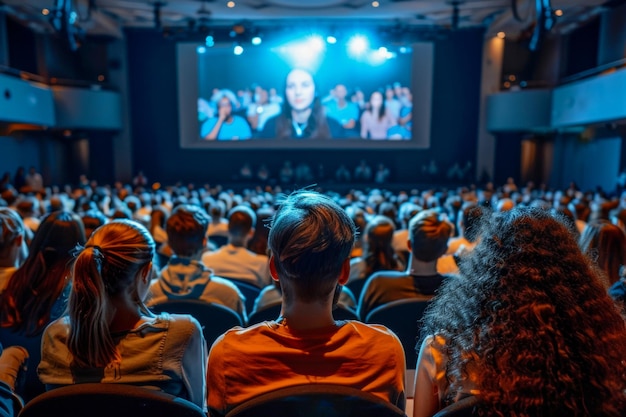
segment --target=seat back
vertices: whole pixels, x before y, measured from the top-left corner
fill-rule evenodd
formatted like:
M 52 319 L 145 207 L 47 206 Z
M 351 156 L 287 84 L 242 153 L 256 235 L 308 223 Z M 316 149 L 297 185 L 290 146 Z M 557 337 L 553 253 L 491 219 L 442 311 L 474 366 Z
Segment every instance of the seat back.
M 348 282 L 345 286 L 350 289 L 354 296 L 358 304 L 358 302 L 359 302 L 362 290 L 367 280 L 367 278 L 362 278 L 364 279 L 358 279 Z
M 261 309 L 252 313 L 248 318 L 248 325 L 256 324 L 265 321 L 276 320 L 280 315 L 282 303 L 277 303 L 268 305 Z M 349 308 L 338 305 L 333 309 L 333 316 L 335 320 L 358 320 L 357 314 Z
M 282 305 L 282 301 L 277 303 L 268 305 L 258 310 L 251 313 L 248 318 L 248 325 L 250 326 L 265 321 L 269 321 L 277 319 L 280 315 Z
M 226 417 L 263 417 L 267 416 L 280 417 L 315 417 L 319 416 L 332 417 L 405 417 L 404 411 L 395 405 L 373 394 L 351 387 L 329 384 L 305 384 L 285 388 L 261 395 L 236 407 L 226 414 Z
M 206 417 L 201 408 L 188 401 L 163 392 L 136 386 L 123 384 L 85 383 L 60 387 L 44 393 L 27 403 L 20 413 L 19 417 L 133 417 Z
M 238 313 L 231 309 L 220 304 L 210 303 L 199 300 L 186 300 L 171 300 L 151 306 L 151 310 L 156 313 L 160 313 L 165 312 L 173 314 L 188 314 L 196 318 L 201 325 L 206 342 L 209 347 L 222 334 L 234 326 L 243 326 L 242 320 Z
M 476 406 L 480 401 L 478 397 L 474 396 L 468 396 L 444 408 L 435 414 L 433 417 L 472 417 L 476 415 Z
M 226 236 L 216 235 L 212 235 L 208 237 L 208 238 L 211 243 L 214 244 L 216 248 L 220 248 L 228 243 L 228 237 Z
M 249 314 L 253 309 L 256 298 L 258 297 L 262 289 L 248 282 L 240 280 L 235 278 L 227 277 L 221 277 L 226 279 L 236 285 L 240 292 L 244 295 L 245 299 L 246 312 Z
M 430 301 L 429 299 L 403 299 L 384 304 L 372 310 L 365 319 L 365 323 L 370 323 L 383 324 L 395 333 L 400 340 L 404 348 L 407 368 L 414 369 L 417 361 L 416 346 L 421 327 L 420 321 L 424 312 Z

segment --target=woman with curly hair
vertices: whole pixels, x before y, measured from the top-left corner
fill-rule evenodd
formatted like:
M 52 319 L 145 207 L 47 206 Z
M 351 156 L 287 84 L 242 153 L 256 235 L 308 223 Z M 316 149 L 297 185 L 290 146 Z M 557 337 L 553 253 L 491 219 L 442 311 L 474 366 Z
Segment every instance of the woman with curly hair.
M 440 409 L 468 395 L 476 395 L 479 400 L 477 415 L 526 417 L 535 416 L 623 416 L 626 409 L 626 362 L 626 326 L 600 282 L 597 271 L 583 254 L 566 226 L 547 211 L 530 208 L 517 208 L 496 215 L 483 226 L 480 243 L 460 264 L 460 276 L 447 280 L 425 314 L 423 333 L 426 337 L 421 345 L 415 378 L 414 417 L 432 416 Z

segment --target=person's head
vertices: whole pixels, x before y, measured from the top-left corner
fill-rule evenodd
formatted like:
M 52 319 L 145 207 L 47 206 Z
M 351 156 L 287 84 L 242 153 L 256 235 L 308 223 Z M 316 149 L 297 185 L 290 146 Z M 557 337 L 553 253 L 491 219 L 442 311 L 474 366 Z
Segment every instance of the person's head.
M 296 68 L 289 72 L 286 79 L 285 94 L 287 102 L 293 111 L 302 111 L 312 107 L 316 94 L 315 83 L 312 76 L 307 70 Z
M 152 261 L 155 254 L 155 244 L 147 229 L 136 221 L 119 219 L 106 224 L 95 230 L 85 245 L 76 255 L 71 269 L 72 289 L 69 299 L 68 311 L 71 326 L 68 337 L 68 347 L 73 356 L 75 365 L 79 367 L 104 367 L 119 356 L 108 327 L 115 310 L 113 306 L 115 300 L 128 299 L 137 306 L 138 313 L 150 314 L 142 302 L 148 290 L 152 269 Z
M 206 246 L 207 240 L 206 233 L 210 222 L 210 218 L 202 208 L 194 205 L 184 204 L 178 206 L 172 213 L 167 220 L 166 230 L 168 238 L 168 242 L 173 251 L 177 256 L 190 258 L 200 253 Z
M 344 84 L 338 84 L 335 86 L 334 93 L 335 97 L 339 100 L 345 100 L 345 99 L 347 95 L 347 90 Z
M 373 111 L 377 111 L 383 104 L 383 97 L 382 93 L 378 91 L 375 91 L 371 94 L 370 99 L 370 104 Z
M 228 232 L 230 241 L 242 242 L 247 238 L 251 237 L 256 223 L 256 215 L 250 207 L 243 205 L 238 205 L 231 209 L 228 214 Z
M 386 110 L 386 106 L 384 100 L 383 94 L 379 91 L 374 91 L 370 97 L 370 102 L 369 102 L 372 114 L 376 116 L 380 121 L 385 116 Z
M 463 231 L 463 236 L 470 242 L 475 242 L 478 238 L 481 226 L 481 223 L 485 217 L 490 215 L 491 211 L 486 207 L 473 203 L 466 205 L 460 213 L 460 226 Z
M 28 249 L 26 245 L 26 230 L 21 218 L 15 210 L 7 207 L 0 207 L 0 266 L 5 267 L 18 267 L 28 254 Z
M 219 100 L 217 105 L 219 110 L 224 109 L 225 109 L 226 115 L 226 119 L 230 118 L 232 114 L 233 105 L 229 97 L 225 95 L 223 95 Z
M 94 230 L 106 223 L 108 220 L 104 214 L 100 211 L 92 208 L 88 210 L 81 214 L 82 221 L 84 226 L 86 238 L 90 237 Z
M 77 214 L 67 211 L 60 211 L 47 214 L 43 219 L 30 244 L 28 256 L 20 268 L 14 272 L 3 294 L 3 299 L 0 303 L 0 323 L 5 326 L 30 335 L 40 333 L 51 319 L 52 307 L 62 294 L 64 288 L 68 283 L 68 264 L 71 258 L 71 251 L 78 244 L 84 244 L 86 239 L 82 220 Z
M 370 219 L 365 229 L 365 236 L 363 256 L 366 262 L 366 277 L 377 271 L 395 269 L 398 265 L 392 245 L 392 241 L 395 228 L 394 222 L 390 218 L 383 215 L 376 215 Z
M 459 265 L 460 275 L 445 281 L 424 316 L 424 334 L 437 334 L 435 344 L 442 344 L 447 356 L 446 377 L 450 384 L 447 400 L 460 394 L 469 372 L 478 391 L 484 415 L 551 415 L 618 416 L 626 404 L 623 389 L 626 383 L 623 347 L 626 343 L 625 323 L 601 284 L 594 268 L 580 250 L 574 237 L 560 218 L 544 209 L 517 207 L 512 210 L 495 214 L 484 223 L 480 240 L 473 251 Z
M 626 264 L 626 236 L 621 228 L 611 223 L 607 220 L 596 220 L 587 224 L 584 229 L 579 242 L 582 251 L 603 270 L 609 280 L 608 285 L 611 285 L 619 280 L 619 275 L 620 267 Z
M 413 258 L 423 262 L 434 262 L 446 252 L 448 241 L 452 232 L 452 225 L 444 215 L 434 210 L 424 210 L 415 215 L 409 222 L 409 250 L 411 251 Z
M 285 302 L 291 303 L 295 300 L 306 303 L 323 302 L 333 295 L 338 283 L 343 284 L 347 281 L 349 270 L 349 256 L 354 242 L 355 226 L 344 210 L 330 198 L 312 191 L 303 190 L 290 194 L 278 208 L 272 220 L 268 241 L 268 245 L 271 253 L 270 270 L 273 278 L 280 281 Z

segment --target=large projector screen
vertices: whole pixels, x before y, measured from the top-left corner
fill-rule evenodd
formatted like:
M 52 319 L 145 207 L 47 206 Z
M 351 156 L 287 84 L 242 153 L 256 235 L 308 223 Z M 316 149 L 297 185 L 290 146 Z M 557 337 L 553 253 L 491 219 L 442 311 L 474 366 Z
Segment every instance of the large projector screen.
M 240 55 L 233 54 L 233 46 L 215 46 L 210 48 L 196 43 L 177 44 L 180 144 L 182 148 L 205 149 L 423 149 L 430 147 L 430 132 L 433 62 L 433 43 L 418 43 L 391 51 L 384 48 L 356 50 L 346 44 L 327 45 L 321 39 L 303 37 L 269 45 L 248 46 Z

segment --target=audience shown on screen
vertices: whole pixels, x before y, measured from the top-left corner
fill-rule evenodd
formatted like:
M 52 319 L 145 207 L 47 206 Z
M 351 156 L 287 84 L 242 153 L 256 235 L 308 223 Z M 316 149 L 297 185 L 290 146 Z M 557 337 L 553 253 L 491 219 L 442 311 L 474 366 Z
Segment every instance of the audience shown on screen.
M 285 81 L 284 98 L 278 95 L 276 88 L 257 85 L 233 92 L 229 89 L 214 88 L 210 100 L 198 98 L 198 118 L 200 125 L 200 137 L 204 140 L 234 140 L 254 138 L 271 139 L 330 139 L 409 140 L 412 134 L 412 97 L 410 89 L 397 83 L 374 91 L 369 101 L 365 103 L 363 90 L 356 86 L 350 96 L 348 88 L 344 83 L 337 83 L 324 98 L 320 97 L 318 86 L 311 71 L 296 67 L 288 73 Z
M 233 140 L 250 139 L 252 135 L 250 126 L 246 120 L 242 117 L 233 113 L 233 103 L 228 96 L 224 95 L 218 100 L 218 115 L 207 119 L 201 126 L 201 137 L 206 140 Z

